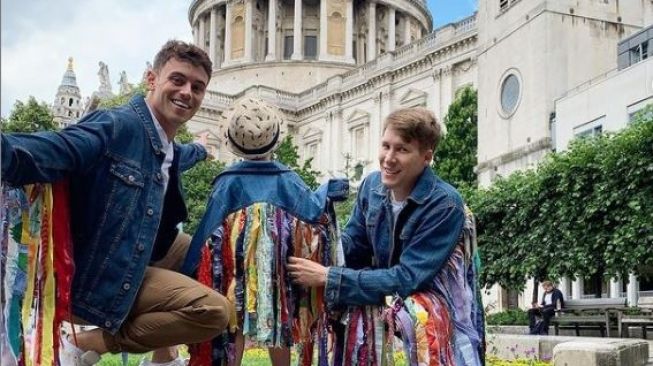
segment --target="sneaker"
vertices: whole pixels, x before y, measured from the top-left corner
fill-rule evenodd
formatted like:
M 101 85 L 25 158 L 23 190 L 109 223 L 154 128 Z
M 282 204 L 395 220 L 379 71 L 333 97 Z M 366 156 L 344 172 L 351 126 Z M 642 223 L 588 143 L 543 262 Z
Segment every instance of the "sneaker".
M 66 337 L 61 337 L 61 346 L 59 354 L 60 366 L 91 366 L 97 364 L 101 358 L 100 354 L 94 351 L 84 351 L 79 348 L 66 339 Z
M 171 361 L 164 363 L 155 363 L 145 358 L 141 359 L 139 366 L 184 366 L 188 365 L 188 360 L 184 359 L 180 356 L 177 357 L 177 358 Z

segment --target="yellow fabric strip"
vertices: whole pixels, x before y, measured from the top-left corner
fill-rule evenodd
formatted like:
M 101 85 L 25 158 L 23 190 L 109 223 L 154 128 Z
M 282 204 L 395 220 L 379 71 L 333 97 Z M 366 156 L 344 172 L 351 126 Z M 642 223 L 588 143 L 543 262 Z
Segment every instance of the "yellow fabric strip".
M 52 188 L 49 184 L 45 185 L 43 213 L 47 221 L 42 221 L 42 225 L 47 225 L 48 231 L 47 245 L 43 254 L 45 257 L 45 272 L 42 274 L 45 276 L 42 302 L 43 308 L 42 330 L 41 361 L 41 365 L 50 365 L 54 364 L 53 342 L 53 333 L 55 302 L 55 285 L 53 263 L 54 244 L 53 237 L 53 228 L 52 211 L 53 205 Z
M 252 216 L 249 220 L 251 226 L 246 245 L 246 250 L 244 267 L 246 271 L 246 299 L 247 300 L 246 309 L 246 313 L 256 313 L 258 285 L 257 287 L 258 277 L 256 259 L 256 253 L 260 230 L 260 204 L 255 204 L 252 210 Z

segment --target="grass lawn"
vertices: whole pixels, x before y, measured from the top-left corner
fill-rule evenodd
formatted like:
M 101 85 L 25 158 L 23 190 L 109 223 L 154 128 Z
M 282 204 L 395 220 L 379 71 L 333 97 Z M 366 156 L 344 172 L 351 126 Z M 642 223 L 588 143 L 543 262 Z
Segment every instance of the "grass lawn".
M 251 366 L 270 366 L 271 364 L 269 360 L 267 350 L 259 348 L 254 348 L 245 351 L 242 365 Z M 497 359 L 496 357 L 489 357 L 487 361 L 487 366 L 550 366 L 550 362 L 529 360 L 521 360 L 509 361 Z M 104 355 L 99 365 L 104 366 L 122 366 L 121 354 L 116 355 Z M 141 359 L 146 356 L 149 358 L 149 354 L 142 355 L 130 355 L 128 366 L 137 366 Z M 406 366 L 403 353 L 397 352 L 395 356 L 395 366 Z M 295 365 L 296 359 L 293 354 L 293 360 L 291 364 Z

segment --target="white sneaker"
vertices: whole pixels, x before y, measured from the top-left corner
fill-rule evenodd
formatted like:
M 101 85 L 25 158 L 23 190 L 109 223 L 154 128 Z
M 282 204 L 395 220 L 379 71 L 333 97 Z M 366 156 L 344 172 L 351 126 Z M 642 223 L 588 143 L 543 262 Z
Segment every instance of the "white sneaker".
M 155 363 L 145 358 L 141 359 L 139 366 L 185 366 L 188 364 L 188 360 L 184 359 L 180 356 L 177 357 L 177 358 L 171 361 L 164 363 Z
M 91 366 L 97 364 L 101 358 L 100 354 L 94 351 L 84 351 L 77 347 L 66 339 L 66 337 L 61 337 L 61 345 L 59 355 L 60 366 Z

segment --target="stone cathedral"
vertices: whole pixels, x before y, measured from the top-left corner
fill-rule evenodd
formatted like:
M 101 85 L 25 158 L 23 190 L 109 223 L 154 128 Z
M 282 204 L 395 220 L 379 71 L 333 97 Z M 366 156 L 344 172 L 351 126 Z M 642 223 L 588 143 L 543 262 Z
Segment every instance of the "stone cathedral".
M 617 41 L 653 23 L 653 1 L 581 0 L 479 0 L 478 12 L 459 21 L 433 30 L 432 15 L 423 0 L 193 0 L 189 6 L 188 18 L 196 44 L 205 49 L 213 61 L 214 71 L 202 108 L 189 124 L 190 129 L 214 146 L 216 156 L 227 162 L 236 158 L 221 148 L 225 130 L 220 115 L 236 100 L 246 95 L 262 98 L 280 107 L 285 115 L 287 133 L 291 134 L 302 158 L 313 158 L 313 167 L 326 177 L 342 174 L 346 155 L 369 172 L 377 167 L 376 156 L 383 118 L 398 107 L 424 106 L 433 110 L 442 121 L 457 91 L 468 85 L 475 86 L 479 95 L 479 122 L 478 169 L 480 184 L 488 185 L 495 177 L 533 166 L 547 152 L 553 149 L 551 129 L 555 100 L 572 88 L 616 67 Z

